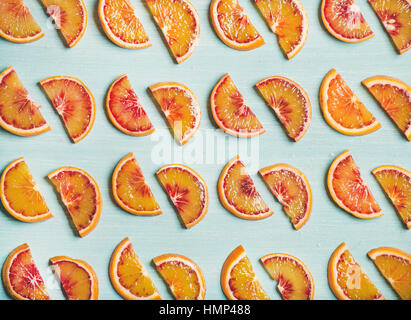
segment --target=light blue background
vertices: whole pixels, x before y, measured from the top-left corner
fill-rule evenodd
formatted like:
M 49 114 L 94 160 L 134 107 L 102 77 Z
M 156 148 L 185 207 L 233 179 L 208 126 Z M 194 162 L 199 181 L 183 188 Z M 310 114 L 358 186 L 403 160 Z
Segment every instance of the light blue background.
M 46 281 L 52 299 L 63 298 L 50 273 L 48 259 L 56 255 L 64 255 L 87 260 L 94 268 L 100 281 L 100 299 L 119 299 L 108 278 L 108 264 L 113 248 L 128 235 L 164 299 L 173 298 L 149 261 L 154 257 L 168 252 L 184 254 L 198 263 L 205 274 L 208 299 L 224 299 L 219 282 L 221 266 L 228 254 L 240 243 L 244 246 L 265 289 L 272 298 L 280 299 L 274 285 L 258 261 L 261 256 L 274 252 L 285 252 L 299 257 L 309 268 L 314 275 L 317 299 L 333 299 L 327 280 L 327 262 L 333 250 L 344 240 L 356 259 L 386 298 L 398 298 L 366 255 L 368 250 L 381 246 L 392 246 L 410 252 L 410 236 L 370 172 L 379 165 L 394 164 L 410 170 L 410 144 L 361 85 L 361 80 L 376 74 L 391 75 L 411 84 L 411 52 L 399 56 L 366 0 L 356 0 L 375 34 L 374 38 L 359 44 L 346 44 L 335 39 L 322 28 L 318 15 L 320 1 L 302 0 L 310 21 L 309 37 L 302 51 L 289 62 L 283 57 L 276 40 L 250 0 L 239 1 L 267 43 L 263 46 L 250 52 L 236 51 L 224 45 L 216 36 L 209 22 L 209 0 L 193 0 L 201 19 L 201 35 L 199 44 L 192 56 L 179 66 L 174 63 L 142 0 L 131 0 L 152 42 L 152 47 L 141 50 L 129 50 L 118 47 L 108 40 L 100 27 L 97 15 L 97 0 L 85 0 L 89 18 L 86 34 L 74 49 L 69 49 L 64 46 L 56 31 L 47 26 L 47 17 L 38 1 L 25 1 L 46 35 L 37 42 L 22 45 L 0 40 L 0 70 L 13 65 L 34 100 L 43 106 L 40 110 L 53 130 L 37 137 L 25 138 L 0 130 L 0 169 L 19 157 L 24 156 L 55 218 L 42 223 L 27 224 L 14 220 L 1 207 L 0 222 L 0 261 L 4 260 L 10 251 L 24 242 L 29 243 L 37 265 Z M 260 193 L 275 214 L 262 221 L 246 221 L 235 217 L 221 206 L 217 193 L 217 181 L 223 165 L 235 155 L 221 147 L 213 151 L 223 154 L 223 161 L 212 164 L 189 164 L 202 175 L 209 187 L 210 203 L 208 214 L 200 224 L 187 231 L 181 226 L 172 207 L 155 176 L 155 172 L 165 163 L 159 163 L 151 153 L 157 137 L 173 147 L 177 145 L 170 134 L 164 135 L 166 123 L 145 90 L 156 82 L 175 81 L 187 84 L 197 95 L 203 111 L 199 135 L 215 127 L 209 113 L 208 97 L 214 85 L 224 73 L 229 73 L 267 131 L 259 140 L 259 154 L 255 154 L 251 174 Z M 45 178 L 52 170 L 65 165 L 77 166 L 89 172 L 99 184 L 103 199 L 103 209 L 99 226 L 83 240 L 74 234 L 51 186 Z M 383 127 L 375 133 L 360 137 L 344 136 L 330 128 L 322 117 L 317 97 L 322 78 L 332 68 L 336 68 L 354 91 L 381 123 Z M 88 85 L 97 100 L 97 114 L 94 127 L 86 139 L 76 145 L 71 143 L 58 116 L 37 84 L 41 79 L 57 75 L 77 76 Z M 351 151 L 374 195 L 385 213 L 383 217 L 367 221 L 354 218 L 334 205 L 327 194 L 324 182 L 329 165 L 336 156 L 346 149 Z M 304 138 L 298 143 L 291 142 L 284 133 L 277 119 L 254 89 L 255 82 L 272 75 L 282 75 L 295 80 L 307 91 L 312 103 L 313 115 L 311 126 Z M 295 231 L 282 210 L 256 173 L 259 168 L 280 162 L 286 162 L 300 169 L 307 175 L 313 190 L 314 203 L 311 218 L 300 231 Z M 134 153 L 164 213 L 156 217 L 137 217 L 123 211 L 112 201 L 110 185 L 112 171 L 119 160 L 129 152 Z M 124 73 L 128 74 L 134 88 L 157 131 L 151 137 L 128 137 L 113 127 L 105 114 L 105 96 L 108 88 L 115 78 Z M 238 139 L 217 131 L 217 140 L 234 145 Z M 0 288 L 0 299 L 7 299 L 6 291 Z M 244 139 L 238 142 L 244 147 L 248 142 Z

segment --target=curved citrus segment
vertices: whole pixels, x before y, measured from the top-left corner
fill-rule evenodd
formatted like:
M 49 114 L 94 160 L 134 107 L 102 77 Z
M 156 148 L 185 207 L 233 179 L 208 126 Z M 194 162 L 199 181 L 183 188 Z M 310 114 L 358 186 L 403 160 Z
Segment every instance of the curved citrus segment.
M 9 0 L 0 2 L 0 35 L 7 40 L 18 43 L 25 43 L 34 41 L 44 36 L 44 34 L 41 29 L 32 16 L 27 6 L 25 5 L 23 0 Z
M 129 0 L 100 0 L 98 7 L 98 13 L 101 24 L 107 36 L 112 42 L 121 47 L 132 49 L 139 49 L 151 46 L 151 43 L 137 15 L 133 6 Z
M 12 298 L 19 300 L 48 300 L 50 299 L 43 280 L 33 260 L 29 246 L 26 243 L 18 247 L 11 252 L 6 259 L 3 265 L 2 272 L 2 279 L 5 288 Z
M 374 198 L 370 190 L 362 178 L 360 171 L 349 151 L 347 150 L 338 156 L 331 165 L 328 173 L 327 182 L 328 189 L 332 198 L 339 207 L 358 218 L 368 219 L 382 216 L 383 214 L 378 204 Z
M 310 126 L 312 115 L 312 110 L 309 98 L 303 88 L 293 81 L 284 77 L 276 76 L 267 78 L 257 83 L 256 86 L 258 90 L 268 105 L 272 108 L 288 134 L 293 140 L 298 141 L 304 136 Z
M 251 137 L 263 134 L 265 130 L 251 109 L 246 103 L 244 98 L 235 85 L 230 76 L 226 73 L 220 80 L 213 89 L 210 100 L 213 117 L 219 127 L 228 134 L 239 137 Z
M 322 20 L 324 25 L 331 35 L 340 40 L 346 42 L 360 42 L 371 38 L 375 35 L 365 20 L 358 5 L 352 0 L 322 0 L 321 13 Z
M 395 78 L 384 76 L 376 76 L 365 79 L 362 83 L 370 92 L 393 121 L 409 140 L 411 141 L 411 86 Z
M 194 261 L 184 256 L 176 254 L 166 254 L 154 258 L 153 261 L 159 273 L 167 284 L 173 295 L 178 300 L 204 300 L 206 288 L 204 277 L 200 268 Z
M 192 169 L 183 165 L 175 164 L 167 165 L 158 170 L 156 174 L 162 185 L 180 216 L 180 217 L 186 228 L 190 228 L 199 223 L 207 213 L 209 200 L 208 189 L 206 184 L 202 177 Z
M 411 227 L 411 173 L 404 169 L 394 166 L 389 165 L 385 166 L 381 166 L 373 170 L 372 172 L 383 189 L 391 201 L 405 225 L 410 229 Z
M 328 124 L 337 131 L 343 134 L 356 136 L 370 133 L 379 129 L 381 125 L 352 91 L 335 69 L 333 69 L 325 76 L 320 89 L 320 103 L 323 115 Z
M 0 182 L 0 195 L 4 208 L 15 218 L 24 222 L 36 222 L 45 220 L 53 217 L 37 185 L 32 176 L 24 158 L 19 158 L 8 165 L 2 174 Z
M 83 237 L 90 233 L 97 225 L 100 218 L 102 203 L 100 191 L 98 186 L 94 179 L 86 172 L 80 169 L 72 167 L 62 167 L 49 174 L 48 177 L 51 181 L 60 195 L 62 202 L 70 215 L 75 226 L 80 236 Z
M 110 261 L 109 272 L 110 279 L 113 286 L 119 295 L 128 300 L 160 300 L 161 298 L 157 290 L 143 265 L 141 263 L 137 255 L 134 251 L 129 238 L 125 238 L 116 248 L 113 253 Z
M 308 181 L 304 174 L 299 170 L 287 164 L 278 164 L 261 169 L 259 172 L 270 190 L 277 199 L 282 205 L 285 212 L 289 217 L 293 225 L 296 230 L 300 229 L 307 221 L 310 216 L 312 207 L 312 192 Z
M 210 15 L 212 24 L 215 31 L 219 38 L 229 47 L 239 50 L 251 50 L 259 47 L 265 44 L 264 40 L 253 25 L 243 9 L 238 2 L 238 0 L 212 0 L 210 7 Z
M 87 24 L 87 10 L 82 0 L 41 0 L 48 14 L 53 18 L 56 28 L 60 30 L 69 48 L 74 47 L 81 39 L 85 32 Z
M 174 136 L 181 145 L 183 145 L 191 139 L 197 131 L 199 127 L 201 119 L 201 111 L 199 103 L 193 92 L 187 87 L 185 85 L 173 82 L 169 82 L 165 83 L 159 83 L 154 85 L 149 88 L 159 106 L 163 112 L 173 131 Z
M 132 152 L 130 153 L 119 162 L 114 171 L 112 179 L 112 185 L 113 195 L 117 203 L 125 210 L 136 215 L 147 215 L 149 216 L 162 214 L 162 212 L 152 193 L 150 188 L 146 182 L 140 167 L 137 162 Z
M 83 260 L 73 259 L 66 256 L 57 256 L 50 259 L 54 269 L 59 278 L 66 295 L 69 300 L 97 300 L 99 291 L 98 286 L 98 281 L 97 276 L 91 266 Z
M 277 287 L 284 300 L 313 300 L 315 287 L 313 278 L 310 272 L 304 263 L 296 257 L 287 254 L 277 253 L 273 253 L 265 256 L 260 259 L 264 267 L 274 281 L 278 281 Z
M 277 35 L 279 44 L 287 58 L 290 59 L 294 57 L 301 49 L 304 45 L 307 38 L 309 26 L 308 22 L 308 18 L 302 3 L 298 0 L 254 0 L 257 6 L 273 33 Z
M 151 134 L 155 130 L 148 116 L 140 103 L 138 97 L 132 88 L 127 75 L 122 75 L 113 82 L 107 94 L 106 105 L 107 112 L 111 121 L 115 127 L 124 133 L 135 136 L 139 136 Z
M 259 194 L 253 181 L 247 172 L 246 168 L 238 156 L 235 156 L 224 168 L 220 175 L 218 183 L 218 190 L 220 201 L 226 209 L 238 217 L 249 220 L 259 220 L 270 216 L 273 214 Z
M 368 252 L 368 255 L 373 261 L 381 273 L 400 297 L 404 300 L 411 300 L 411 255 L 398 249 L 386 247 L 379 247 Z
M 4 129 L 14 134 L 22 136 L 32 136 L 40 134 L 50 130 L 50 128 L 41 114 L 39 110 L 40 106 L 33 101 L 24 87 L 13 67 L 9 67 L 0 74 L 0 126 Z
M 198 14 L 193 5 L 187 0 L 146 0 L 147 5 L 163 35 L 166 42 L 177 63 L 181 63 L 190 57 L 198 43 L 200 34 L 200 22 Z

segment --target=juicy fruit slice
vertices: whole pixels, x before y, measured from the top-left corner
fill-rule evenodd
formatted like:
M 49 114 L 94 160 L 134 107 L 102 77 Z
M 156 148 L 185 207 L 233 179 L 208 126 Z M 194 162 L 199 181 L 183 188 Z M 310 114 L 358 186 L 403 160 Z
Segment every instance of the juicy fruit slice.
M 312 192 L 308 181 L 304 174 L 299 170 L 287 164 L 278 164 L 261 169 L 259 172 L 270 190 L 280 203 L 283 205 L 283 209 L 290 219 L 293 225 L 296 230 L 300 229 L 307 221 L 310 216 L 312 207 Z
M 390 36 L 399 53 L 402 54 L 411 48 L 411 2 L 408 0 L 368 0 L 387 32 Z
M 273 33 L 277 35 L 279 44 L 287 58 L 290 59 L 294 57 L 301 49 L 304 45 L 307 38 L 309 26 L 308 18 L 302 3 L 298 0 L 254 0 L 257 6 Z
M 320 103 L 323 115 L 328 124 L 337 131 L 343 134 L 356 136 L 371 133 L 379 129 L 381 125 L 352 91 L 336 70 L 332 69 L 325 77 L 320 88 Z
M 75 144 L 85 138 L 89 133 L 94 123 L 96 110 L 96 107 L 94 98 L 90 91 L 84 83 L 74 77 L 62 76 L 58 76 L 48 78 L 40 82 L 40 83 L 62 120 L 70 137 Z
M 162 185 L 180 216 L 180 217 L 186 228 L 190 228 L 199 223 L 203 219 L 207 212 L 208 208 L 209 198 L 207 185 L 200 175 L 192 169 L 183 165 L 175 164 L 167 165 L 158 170 L 156 174 Z
M 0 74 L 0 126 L 4 129 L 14 134 L 22 136 L 32 136 L 41 134 L 51 129 L 39 111 L 40 106 L 33 101 L 24 87 L 13 67 L 9 67 Z
M 66 256 L 57 256 L 50 259 L 54 269 L 59 278 L 66 295 L 69 300 L 97 300 L 99 291 L 98 286 L 98 281 L 97 276 L 91 266 L 83 260 L 73 259 Z
M 388 165 L 386 166 L 381 166 L 373 170 L 372 172 L 383 189 L 393 204 L 402 220 L 409 230 L 411 227 L 411 172 L 396 166 Z
M 154 258 L 153 261 L 159 273 L 167 284 L 173 295 L 178 300 L 204 300 L 206 288 L 204 277 L 200 268 L 194 261 L 184 256 L 176 254 L 166 254 Z
M 213 117 L 216 123 L 222 130 L 231 135 L 239 137 L 251 137 L 263 134 L 265 130 L 251 109 L 246 103 L 244 98 L 235 85 L 230 76 L 226 73 L 220 80 L 213 89 L 210 100 Z
M 274 281 L 278 281 L 277 287 L 284 300 L 313 300 L 315 287 L 313 278 L 310 272 L 304 263 L 296 257 L 287 254 L 279 253 L 273 253 L 265 256 L 260 259 L 264 267 Z
M 110 261 L 109 272 L 110 279 L 113 286 L 119 295 L 128 300 L 160 300 L 161 298 L 157 290 L 144 267 L 141 263 L 136 253 L 134 252 L 133 247 L 128 237 L 127 237 L 117 246 L 113 253 Z
M 268 105 L 272 108 L 287 132 L 290 138 L 298 142 L 305 134 L 310 126 L 312 115 L 312 110 L 309 98 L 303 88 L 293 81 L 284 77 L 275 76 L 264 79 L 256 84 L 258 90 Z
M 155 130 L 148 116 L 140 103 L 138 97 L 132 88 L 127 75 L 122 75 L 115 80 L 108 91 L 106 101 L 106 108 L 110 119 L 114 126 L 121 131 L 129 135 L 138 136 L 147 135 L 153 133 Z
M 271 300 L 262 287 L 255 274 L 250 260 L 246 254 L 244 249 L 241 245 L 232 251 L 225 261 L 222 268 L 220 281 L 222 289 L 227 298 L 231 300 Z
M 266 218 L 272 215 L 273 213 L 268 207 L 258 192 L 253 181 L 247 172 L 245 165 L 241 161 L 239 156 L 235 156 L 225 167 L 221 173 L 218 184 L 218 190 L 220 201 L 226 209 L 238 217 L 247 220 L 257 220 Z
M 187 87 L 185 85 L 173 82 L 169 82 L 165 83 L 159 83 L 154 85 L 149 88 L 159 106 L 163 112 L 173 131 L 174 136 L 181 145 L 183 145 L 191 139 L 197 131 L 199 127 L 201 119 L 201 111 L 199 102 L 193 92 Z
M 82 0 L 41 0 L 48 14 L 53 18 L 56 28 L 60 30 L 69 48 L 74 47 L 81 39 L 85 32 L 87 24 L 87 10 Z
M 411 255 L 398 249 L 386 247 L 379 247 L 381 248 L 374 249 L 368 252 L 368 255 L 373 261 L 381 273 L 390 284 L 392 287 L 403 300 L 411 300 Z
M 243 9 L 238 2 L 238 0 L 212 0 L 210 7 L 210 15 L 213 27 L 219 38 L 229 47 L 239 50 L 251 50 L 259 47 L 265 44 L 264 40 L 253 25 Z
M 130 153 L 119 162 L 114 171 L 112 179 L 112 185 L 113 195 L 117 203 L 125 210 L 136 215 L 144 215 L 149 216 L 162 214 L 162 212 L 152 193 L 150 188 L 146 182 L 140 167 L 137 162 L 132 152 Z
M 62 167 L 49 174 L 48 177 L 51 181 L 59 194 L 64 205 L 70 215 L 75 226 L 80 236 L 83 237 L 90 233 L 97 225 L 99 221 L 102 207 L 101 193 L 97 184 L 93 178 L 86 172 L 80 169 L 72 167 Z
M 108 38 L 118 46 L 130 49 L 139 49 L 151 46 L 151 43 L 137 15 L 133 6 L 129 0 L 100 0 L 98 8 L 98 13 L 101 24 Z
M 12 298 L 19 300 L 48 300 L 50 299 L 43 280 L 33 260 L 29 246 L 27 244 L 23 244 L 12 251 L 8 256 L 3 265 L 2 272 L 2 277 L 4 286 Z
M 24 158 L 19 158 L 8 165 L 2 174 L 0 182 L 0 195 L 4 208 L 15 218 L 24 222 L 34 222 L 43 221 L 52 217 L 53 217 L 37 185 L 32 176 Z
M 161 31 L 167 44 L 177 63 L 181 63 L 190 57 L 198 43 L 200 34 L 200 22 L 198 14 L 193 5 L 187 0 L 146 0 L 147 5 L 153 15 L 154 19 Z
M 41 29 L 32 16 L 27 6 L 25 5 L 23 0 L 9 0 L 0 2 L 0 36 L 6 39 L 6 40 L 18 43 L 25 43 L 34 41 L 44 36 L 44 34 Z
M 331 35 L 340 40 L 346 42 L 360 42 L 371 38 L 375 35 L 365 20 L 358 5 L 352 0 L 323 0 L 321 7 L 321 16 L 324 25 Z
M 365 79 L 362 83 L 367 88 L 393 121 L 404 134 L 407 139 L 411 141 L 411 86 L 410 86 L 402 81 L 391 77 L 383 76 L 376 76 Z
M 362 178 L 360 171 L 349 151 L 347 150 L 338 156 L 331 165 L 328 173 L 327 182 L 328 189 L 332 198 L 339 207 L 356 217 L 366 219 L 375 218 L 383 215 L 383 214 L 378 204 L 374 198 L 370 190 Z

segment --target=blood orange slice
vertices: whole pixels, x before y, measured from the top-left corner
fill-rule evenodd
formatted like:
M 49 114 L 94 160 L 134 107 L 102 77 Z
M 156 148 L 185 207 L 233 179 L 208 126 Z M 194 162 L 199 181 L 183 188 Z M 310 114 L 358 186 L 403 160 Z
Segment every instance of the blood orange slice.
M 290 138 L 298 142 L 305 134 L 310 126 L 312 115 L 312 110 L 309 98 L 303 88 L 293 81 L 284 77 L 276 76 L 264 79 L 256 84 L 258 90 L 267 103 L 274 111 L 280 121 L 283 125 Z
M 207 185 L 200 175 L 192 169 L 183 165 L 177 164 L 173 164 L 171 165 L 167 165 L 158 170 L 156 174 L 162 185 L 180 216 L 180 217 L 186 228 L 190 228 L 199 223 L 203 219 L 207 212 L 208 208 L 209 198 Z
M 210 7 L 210 15 L 212 24 L 215 31 L 219 38 L 229 47 L 239 50 L 251 50 L 259 47 L 265 44 L 264 40 L 253 25 L 243 9 L 238 2 L 238 0 L 212 0 Z
M 273 253 L 265 256 L 260 259 L 264 267 L 274 281 L 278 281 L 277 287 L 281 295 L 284 300 L 313 300 L 315 287 L 313 278 L 307 267 L 302 261 L 295 257 L 287 254 L 279 253 Z
M 246 103 L 244 98 L 235 85 L 230 76 L 226 73 L 220 80 L 213 89 L 210 100 L 213 117 L 219 127 L 228 134 L 239 137 L 251 137 L 263 134 L 265 130 L 251 109 Z
M 167 284 L 173 295 L 178 300 L 204 300 L 206 288 L 204 277 L 200 268 L 194 261 L 182 255 L 174 254 L 165 254 L 152 259 L 159 273 Z
M 100 191 L 98 186 L 94 179 L 86 172 L 80 169 L 72 167 L 62 167 L 49 174 L 48 177 L 56 188 L 66 209 L 70 215 L 75 226 L 80 236 L 83 237 L 90 233 L 97 225 L 99 221 L 102 207 L 102 203 Z
M 356 217 L 366 219 L 375 218 L 383 215 L 383 214 L 378 204 L 374 198 L 370 190 L 362 178 L 360 171 L 349 151 L 347 150 L 338 156 L 331 165 L 328 173 L 327 182 L 328 189 L 332 198 L 339 207 Z
M 146 182 L 140 167 L 137 162 L 132 152 L 130 153 L 119 162 L 114 171 L 112 179 L 112 187 L 114 199 L 123 209 L 133 214 L 137 215 L 152 216 L 161 214 L 162 212 L 152 193 L 150 188 Z
M 5 288 L 12 298 L 19 300 L 48 300 L 50 299 L 43 280 L 33 260 L 29 246 L 27 244 L 23 244 L 12 251 L 8 256 L 3 265 L 2 274 L 3 283 Z
M 149 88 L 159 106 L 163 112 L 173 131 L 174 136 L 181 145 L 183 145 L 191 139 L 197 131 L 199 127 L 201 119 L 201 111 L 199 102 L 193 92 L 187 87 L 185 85 L 174 82 L 169 82 L 165 83 L 159 83 L 154 85 Z
M 198 43 L 200 34 L 200 22 L 198 14 L 193 5 L 187 0 L 146 0 L 147 5 L 153 16 L 156 23 L 161 30 L 167 44 L 177 63 L 181 63 L 191 56 Z
M 321 16 L 324 25 L 331 35 L 340 40 L 346 42 L 360 42 L 372 38 L 374 34 L 362 14 L 359 6 L 352 0 L 322 0 L 321 11 Z
M 85 261 L 64 256 L 57 256 L 50 259 L 54 269 L 59 278 L 66 295 L 69 300 L 97 300 L 99 292 L 97 276 L 92 267 Z
M 135 252 L 129 238 L 125 238 L 116 248 L 113 253 L 110 261 L 109 272 L 110 279 L 113 286 L 119 295 L 128 300 L 162 300 L 148 273 L 140 261 L 139 258 Z
M 291 221 L 296 230 L 300 229 L 307 221 L 310 216 L 312 207 L 312 192 L 308 181 L 304 174 L 299 170 L 287 164 L 278 164 L 261 169 L 259 172 L 270 190 L 280 203 L 283 205 L 283 209 Z

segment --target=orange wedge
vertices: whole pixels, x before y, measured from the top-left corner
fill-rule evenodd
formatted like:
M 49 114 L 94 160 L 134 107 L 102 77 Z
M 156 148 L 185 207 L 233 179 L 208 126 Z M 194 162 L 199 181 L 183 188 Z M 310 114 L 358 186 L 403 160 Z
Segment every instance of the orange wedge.
M 0 2 L 0 36 L 11 42 L 20 43 L 25 43 L 34 41 L 44 36 L 44 34 L 41 29 L 32 16 L 27 6 L 25 5 L 23 0 L 9 0 Z
M 101 24 L 107 36 L 112 42 L 121 47 L 131 49 L 139 49 L 151 46 L 151 43 L 139 19 L 133 6 L 129 0 L 99 0 L 98 13 Z
M 62 167 L 49 174 L 48 177 L 51 181 L 60 195 L 63 204 L 70 215 L 79 235 L 83 237 L 90 233 L 97 225 L 99 221 L 102 207 L 101 193 L 97 184 L 93 178 L 86 172 L 80 169 L 72 167 Z
M 56 28 L 61 31 L 61 33 L 65 40 L 68 47 L 72 48 L 78 43 L 83 36 L 85 32 L 87 24 L 87 11 L 85 6 L 83 0 L 41 0 L 48 14 L 53 18 Z
M 354 43 L 364 41 L 373 37 L 374 34 L 362 15 L 360 8 L 353 0 L 322 0 L 321 11 L 321 15 L 324 26 L 329 32 L 333 36 L 341 41 Z
M 89 264 L 82 260 L 75 259 L 65 256 L 57 256 L 50 259 L 54 269 L 59 278 L 66 295 L 69 300 L 97 300 L 99 292 L 97 275 Z
M 276 115 L 284 127 L 290 138 L 298 142 L 306 133 L 311 123 L 312 113 L 311 103 L 308 96 L 302 87 L 293 81 L 284 77 L 274 76 L 262 80 L 256 84 L 258 90 L 267 103 L 274 111 Z
M 387 247 L 379 247 L 368 252 L 368 255 L 373 261 L 381 273 L 400 297 L 404 300 L 411 300 L 411 255 L 398 249 Z
M 138 97 L 132 88 L 127 75 L 122 75 L 113 82 L 108 91 L 106 101 L 106 108 L 109 118 L 114 126 L 121 131 L 126 134 L 134 136 L 138 136 L 147 135 L 153 133 L 155 130 L 148 116 L 140 103 Z
M 26 243 L 18 247 L 11 252 L 6 259 L 3 265 L 2 274 L 3 283 L 5 288 L 12 298 L 19 300 L 49 300 L 50 298 L 48 294 L 43 280 L 33 260 L 29 246 Z
M 191 56 L 198 43 L 200 34 L 200 22 L 198 14 L 193 5 L 187 0 L 146 0 L 146 3 L 155 21 L 160 29 L 167 44 L 177 63 L 181 63 Z
M 176 254 L 165 254 L 152 259 L 157 269 L 161 276 L 167 284 L 173 295 L 178 300 L 204 300 L 206 288 L 204 277 L 200 268 L 194 261 L 184 256 Z
M 113 286 L 119 295 L 128 300 L 162 300 L 157 290 L 144 267 L 140 262 L 138 257 L 134 250 L 129 238 L 125 238 L 116 248 L 113 253 L 110 261 L 109 274 L 110 279 Z
M 230 76 L 226 73 L 220 80 L 213 89 L 210 99 L 213 117 L 216 123 L 222 130 L 231 135 L 239 137 L 253 137 L 263 134 L 265 130 L 251 109 L 246 103 L 244 98 L 235 85 Z
M 307 221 L 310 216 L 312 207 L 312 192 L 308 181 L 304 174 L 299 170 L 287 164 L 278 164 L 261 169 L 259 172 L 270 190 L 277 199 L 282 205 L 285 212 L 290 219 L 293 225 L 296 230 L 300 229 Z
M 329 169 L 327 180 L 328 189 L 332 198 L 339 207 L 358 218 L 367 219 L 375 218 L 383 215 L 380 207 L 374 198 L 370 190 L 362 178 L 360 171 L 349 151 L 347 150 L 341 154 L 334 160 Z
M 375 76 L 365 79 L 362 83 L 371 93 L 385 111 L 397 126 L 403 133 L 407 139 L 411 141 L 411 86 L 410 86 L 402 81 L 391 77 L 383 76 Z
M 264 267 L 273 280 L 278 281 L 277 287 L 281 295 L 284 300 L 313 300 L 315 287 L 313 278 L 307 267 L 302 261 L 295 257 L 287 254 L 279 253 L 273 253 L 265 256 L 260 259 Z
M 173 164 L 171 165 L 167 165 L 158 170 L 156 174 L 164 189 L 167 193 L 175 208 L 178 212 L 183 223 L 186 228 L 190 228 L 199 223 L 203 219 L 207 212 L 208 208 L 209 198 L 207 185 L 200 175 L 192 169 L 183 165 L 177 164 Z
M 212 0 L 210 7 L 210 15 L 212 24 L 215 31 L 219 38 L 229 47 L 239 50 L 251 50 L 259 47 L 265 44 L 264 40 L 253 25 L 243 9 L 238 2 L 238 0 Z
M 377 180 L 396 209 L 400 217 L 409 230 L 411 227 L 411 172 L 396 166 L 388 165 L 377 167 L 372 172 Z
M 302 3 L 298 0 L 254 0 L 257 6 L 273 33 L 277 35 L 279 44 L 284 53 L 288 59 L 293 58 L 301 49 L 304 45 L 307 38 L 309 26 L 308 18 Z
M 320 88 L 320 103 L 323 115 L 328 124 L 337 131 L 343 134 L 355 136 L 371 133 L 379 129 L 381 125 L 352 91 L 336 70 L 332 69 L 325 77 Z
M 195 95 L 189 88 L 182 84 L 174 82 L 167 82 L 165 83 L 160 83 L 150 86 L 149 89 L 163 112 L 172 129 L 174 136 L 179 143 L 183 145 L 191 139 L 197 131 L 199 127 L 201 119 L 201 112 L 200 105 Z

